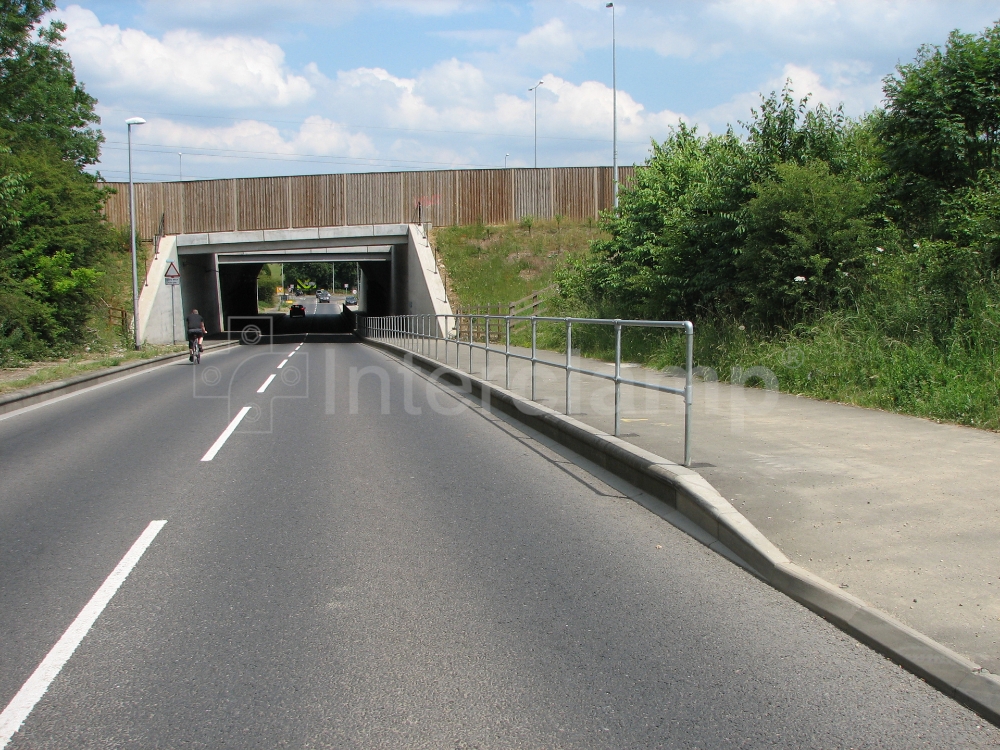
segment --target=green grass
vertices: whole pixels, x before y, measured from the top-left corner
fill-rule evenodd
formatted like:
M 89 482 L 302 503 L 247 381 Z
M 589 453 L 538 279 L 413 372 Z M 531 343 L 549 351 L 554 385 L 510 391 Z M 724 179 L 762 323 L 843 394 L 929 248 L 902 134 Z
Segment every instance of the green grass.
M 748 331 L 736 321 L 715 319 L 696 322 L 694 365 L 713 370 L 720 381 L 730 381 L 735 368 L 766 367 L 776 375 L 780 391 L 992 430 L 1000 429 L 1000 351 L 996 345 L 972 345 L 959 334 L 944 342 L 934 342 L 929 335 L 915 335 L 903 340 L 887 334 L 883 320 L 863 311 L 851 313 L 828 313 L 810 324 L 767 336 Z M 623 334 L 623 358 L 657 368 L 684 365 L 684 337 L 676 332 L 632 329 Z M 613 334 L 610 329 L 574 328 L 574 346 L 580 346 L 584 356 L 613 360 Z M 558 350 L 564 349 L 562 334 L 552 330 L 538 339 L 541 346 Z
M 561 220 L 557 222 L 534 220 L 529 228 L 526 221 L 520 225 L 440 227 L 434 230 L 431 239 L 445 267 L 449 297 L 454 308 L 484 305 L 508 304 L 552 285 L 555 271 L 565 265 L 569 259 L 586 254 L 592 240 L 604 235 L 594 222 Z
M 187 345 L 147 346 L 138 351 L 132 350 L 124 350 L 95 358 L 90 358 L 87 353 L 76 355 L 65 360 L 48 364 L 36 365 L 30 368 L 13 368 L 0 370 L 0 394 L 7 393 L 27 388 L 70 378 L 89 372 L 115 367 L 131 361 L 151 358 L 165 354 L 186 351 Z M 20 372 L 25 373 L 19 377 Z

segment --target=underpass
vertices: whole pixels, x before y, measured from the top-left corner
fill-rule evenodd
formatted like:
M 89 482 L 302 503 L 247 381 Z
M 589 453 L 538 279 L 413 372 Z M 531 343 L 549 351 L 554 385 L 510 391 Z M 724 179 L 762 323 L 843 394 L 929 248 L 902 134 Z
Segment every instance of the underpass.
M 184 315 L 198 308 L 210 335 L 239 330 L 248 318 L 258 315 L 257 278 L 264 263 L 343 262 L 357 263 L 359 274 L 357 312 L 379 315 L 400 314 L 449 314 L 451 310 L 433 251 L 427 239 L 427 226 L 416 224 L 381 224 L 356 226 L 309 227 L 275 230 L 212 232 L 170 235 L 157 238 L 156 251 L 140 293 L 138 323 L 140 340 L 155 345 L 184 339 Z M 292 326 L 295 332 L 334 333 L 344 330 L 341 325 L 320 331 L 321 325 L 334 322 L 327 318 L 302 324 L 275 318 L 277 324 Z
M 306 333 L 206 354 L 202 365 L 172 364 L 0 418 L 0 626 L 4 645 L 0 673 L 0 707 L 8 706 L 151 522 L 166 521 L 125 580 L 28 713 L 7 746 L 13 748 L 137 746 L 279 747 L 990 747 L 1000 741 L 996 729 L 632 501 L 633 490 L 481 407 L 462 393 L 342 334 L 319 343 Z M 307 320 L 335 314 L 333 303 L 307 307 Z

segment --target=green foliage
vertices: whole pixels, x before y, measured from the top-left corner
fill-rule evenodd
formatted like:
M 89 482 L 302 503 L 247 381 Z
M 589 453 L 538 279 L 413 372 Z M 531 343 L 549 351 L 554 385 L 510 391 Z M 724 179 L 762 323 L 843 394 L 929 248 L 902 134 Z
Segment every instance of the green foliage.
M 879 217 L 870 213 L 874 189 L 846 174 L 832 174 L 828 162 L 816 160 L 803 164 L 783 163 L 776 166 L 774 179 L 751 185 L 752 197 L 745 206 L 743 219 L 746 235 L 735 264 L 739 287 L 747 319 L 767 327 L 788 326 L 815 311 L 829 310 L 852 298 L 859 285 L 868 275 L 878 244 L 888 244 L 891 232 L 878 230 Z
M 681 123 L 663 143 L 654 143 L 651 155 L 628 189 L 621 191 L 619 211 L 602 217 L 611 239 L 595 243 L 591 257 L 560 282 L 569 295 L 577 297 L 601 314 L 628 317 L 663 318 L 693 317 L 708 311 L 755 316 L 763 326 L 786 320 L 794 311 L 826 302 L 832 295 L 828 281 L 847 258 L 846 244 L 859 233 L 871 199 L 861 180 L 876 177 L 870 139 L 838 111 L 820 106 L 809 110 L 807 99 L 796 102 L 788 88 L 765 98 L 746 125 L 746 141 L 732 133 L 705 136 Z M 815 281 L 804 290 L 793 286 L 793 277 L 806 274 Z M 819 240 L 816 235 L 834 226 L 840 236 L 829 242 Z
M 0 127 L 15 150 L 45 143 L 54 146 L 63 159 L 71 160 L 79 166 L 96 163 L 103 137 L 90 126 L 100 122 L 93 109 L 97 102 L 77 83 L 70 58 L 60 46 L 65 25 L 54 20 L 47 26 L 39 26 L 43 14 L 56 8 L 52 0 L 0 0 Z
M 278 288 L 282 284 L 279 268 L 276 264 L 264 264 L 259 272 L 257 280 L 257 300 L 271 305 Z
M 95 101 L 77 84 L 70 59 L 60 47 L 62 24 L 39 27 L 41 16 L 55 7 L 49 0 L 15 2 L 0 0 L 0 211 L 0 361 L 54 353 L 80 340 L 92 309 L 102 260 L 120 246 L 116 233 L 108 227 L 101 214 L 105 192 L 99 188 L 94 177 L 83 172 L 82 167 L 97 160 L 102 137 L 89 126 L 99 121 L 93 110 Z
M 788 88 L 763 99 L 739 137 L 733 132 L 705 137 L 682 125 L 657 145 L 630 185 L 621 191 L 619 210 L 601 217 L 609 238 L 593 243 L 590 253 L 560 275 L 565 309 L 603 317 L 687 318 L 696 321 L 696 360 L 726 379 L 732 367 L 766 366 L 776 372 L 784 390 L 980 426 L 1000 429 L 1000 398 L 996 374 L 1000 350 L 1000 166 L 996 140 L 1000 131 L 1000 27 L 999 23 L 978 36 L 953 32 L 944 50 L 926 46 L 885 81 L 887 108 L 853 121 L 840 111 L 795 100 Z M 680 339 L 630 331 L 623 341 L 627 357 L 665 366 L 683 364 Z M 587 354 L 610 355 L 608 334 L 583 330 L 574 338 Z
M 900 216 L 917 231 L 927 233 L 940 232 L 937 222 L 943 195 L 974 182 L 982 169 L 996 170 L 1000 156 L 997 149 L 1000 132 L 1000 97 L 996 88 L 1000 77 L 1000 26 L 999 22 L 979 35 L 952 32 L 944 49 L 929 45 L 921 47 L 914 62 L 897 66 L 897 72 L 884 80 L 887 108 L 878 121 L 879 136 L 884 145 L 885 159 L 892 170 L 894 195 L 899 204 Z
M 732 134 L 704 137 L 683 124 L 662 143 L 653 145 L 653 153 L 645 167 L 638 169 L 632 187 L 619 193 L 620 210 L 602 216 L 602 225 L 611 237 L 594 243 L 591 258 L 576 265 L 575 273 L 559 279 L 568 296 L 576 296 L 603 314 L 615 313 L 623 317 L 671 317 L 693 313 L 696 308 L 724 302 L 732 293 L 732 271 L 738 227 L 737 214 L 748 187 L 746 146 Z

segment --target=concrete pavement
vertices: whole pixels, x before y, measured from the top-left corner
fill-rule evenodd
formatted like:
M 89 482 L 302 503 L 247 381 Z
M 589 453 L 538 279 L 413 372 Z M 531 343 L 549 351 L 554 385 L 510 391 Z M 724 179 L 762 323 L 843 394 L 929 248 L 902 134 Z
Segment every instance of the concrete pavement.
M 988 747 L 1000 742 L 999 731 L 720 557 L 538 442 L 368 347 L 346 342 L 314 344 L 307 342 L 209 353 L 199 369 L 181 362 L 0 420 L 0 634 L 0 708 L 10 700 L 150 520 L 168 521 L 8 747 L 703 747 Z M 250 409 L 210 462 L 201 459 L 236 415 Z

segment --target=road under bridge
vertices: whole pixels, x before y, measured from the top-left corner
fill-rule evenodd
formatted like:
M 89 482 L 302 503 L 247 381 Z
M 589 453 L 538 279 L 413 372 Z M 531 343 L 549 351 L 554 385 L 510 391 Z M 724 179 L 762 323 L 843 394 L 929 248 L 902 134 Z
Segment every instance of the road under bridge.
M 374 315 L 411 314 L 451 314 L 451 309 L 423 224 L 377 224 L 357 226 L 340 226 L 168 235 L 160 238 L 140 296 L 138 325 L 141 341 L 157 345 L 184 338 L 184 315 L 195 307 L 204 317 L 210 334 L 234 329 L 240 319 L 257 315 L 257 277 L 264 263 L 329 262 L 356 261 L 359 265 L 358 311 Z M 174 284 L 169 277 L 179 274 Z

